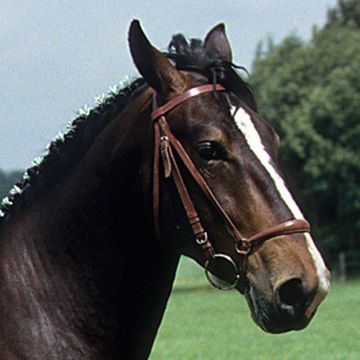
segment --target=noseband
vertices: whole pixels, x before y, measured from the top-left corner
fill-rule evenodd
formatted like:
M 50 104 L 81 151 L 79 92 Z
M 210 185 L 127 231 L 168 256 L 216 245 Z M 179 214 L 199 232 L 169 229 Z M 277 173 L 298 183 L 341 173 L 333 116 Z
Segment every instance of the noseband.
M 260 232 L 248 238 L 242 236 L 237 228 L 217 199 L 212 191 L 182 145 L 173 134 L 166 120 L 165 115 L 184 102 L 200 94 L 217 91 L 226 91 L 222 85 L 218 84 L 212 85 L 208 84 L 192 88 L 177 96 L 162 106 L 158 107 L 154 96 L 153 111 L 151 116 L 154 126 L 154 153 L 153 176 L 153 210 L 154 224 L 157 235 L 160 239 L 160 170 L 160 157 L 162 162 L 165 178 L 172 178 L 174 182 L 197 244 L 201 248 L 206 260 L 205 265 L 206 276 L 212 285 L 223 290 L 228 290 L 240 285 L 243 289 L 245 279 L 248 257 L 258 245 L 275 237 L 299 233 L 310 232 L 310 227 L 307 221 L 303 219 L 293 219 L 284 222 Z M 202 224 L 189 193 L 180 170 L 177 158 L 181 160 L 186 169 L 205 196 L 222 217 L 227 231 L 234 241 L 235 250 L 238 256 L 237 263 L 228 255 L 216 252 Z M 218 261 L 227 262 L 234 271 L 234 279 L 230 285 L 225 287 L 219 286 L 210 275 L 211 265 Z

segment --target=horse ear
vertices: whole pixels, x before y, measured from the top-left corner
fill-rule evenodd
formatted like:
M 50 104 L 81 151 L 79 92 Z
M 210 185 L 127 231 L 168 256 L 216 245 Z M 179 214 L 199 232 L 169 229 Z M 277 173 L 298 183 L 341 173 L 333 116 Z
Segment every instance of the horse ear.
M 225 25 L 222 23 L 220 23 L 211 30 L 207 35 L 204 42 L 205 48 L 219 55 L 219 57 L 229 62 L 232 62 L 232 53 L 230 45 L 225 32 Z
M 171 93 L 181 93 L 185 87 L 185 78 L 167 59 L 163 54 L 152 46 L 143 31 L 138 20 L 133 20 L 130 26 L 129 33 L 129 44 L 132 57 L 137 68 L 148 84 L 156 90 L 161 96 L 167 96 Z

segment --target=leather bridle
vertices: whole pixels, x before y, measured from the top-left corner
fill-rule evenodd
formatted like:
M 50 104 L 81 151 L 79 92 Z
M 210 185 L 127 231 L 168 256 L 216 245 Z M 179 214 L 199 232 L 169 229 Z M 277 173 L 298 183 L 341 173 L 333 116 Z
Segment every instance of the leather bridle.
M 205 265 L 206 274 L 211 284 L 224 290 L 231 289 L 239 285 L 243 288 L 244 284 L 248 257 L 255 248 L 265 241 L 280 236 L 306 232 L 310 231 L 309 223 L 304 219 L 292 219 L 271 227 L 248 238 L 242 236 L 236 226 L 223 208 L 184 148 L 171 131 L 165 116 L 169 112 L 187 100 L 204 93 L 227 90 L 220 84 L 208 84 L 192 88 L 177 96 L 161 106 L 157 106 L 156 93 L 153 99 L 153 109 L 151 116 L 154 126 L 154 152 L 153 175 L 153 217 L 156 234 L 160 239 L 160 158 L 162 163 L 165 178 L 172 178 L 176 187 L 180 199 L 197 244 L 201 249 L 206 260 Z M 205 196 L 222 217 L 227 231 L 234 241 L 235 250 L 238 255 L 238 262 L 236 262 L 228 255 L 216 252 L 202 224 L 181 173 L 177 159 L 181 160 L 186 169 Z M 228 287 L 219 287 L 212 279 L 209 273 L 211 263 L 220 260 L 230 264 L 234 272 L 234 279 Z

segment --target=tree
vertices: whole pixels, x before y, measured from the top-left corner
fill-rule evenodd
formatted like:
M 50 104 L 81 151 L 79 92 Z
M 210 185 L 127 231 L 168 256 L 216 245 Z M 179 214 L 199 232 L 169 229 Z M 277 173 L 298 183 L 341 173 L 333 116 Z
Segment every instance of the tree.
M 257 53 L 250 81 L 254 89 L 260 110 L 264 117 L 271 122 L 278 131 L 282 139 L 280 158 L 291 185 L 295 190 L 309 217 L 320 240 L 320 245 L 325 252 L 328 263 L 335 265 L 338 251 L 346 251 L 353 262 L 353 269 L 360 270 L 360 123 L 360 55 L 359 0 L 341 0 L 337 8 L 329 11 L 327 24 L 321 30 L 314 32 L 312 40 L 307 43 L 295 36 L 289 36 L 269 52 Z
M 329 10 L 327 15 L 328 21 L 328 26 L 331 26 L 335 24 L 345 24 L 345 25 L 353 23 L 355 25 L 359 27 L 360 25 L 360 2 L 357 0 L 338 0 L 338 7 Z

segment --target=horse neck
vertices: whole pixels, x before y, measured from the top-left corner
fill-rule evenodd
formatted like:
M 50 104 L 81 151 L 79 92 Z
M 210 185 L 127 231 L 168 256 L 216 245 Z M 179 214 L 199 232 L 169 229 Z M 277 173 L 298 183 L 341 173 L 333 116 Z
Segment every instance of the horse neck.
M 149 353 L 164 311 L 171 288 L 179 256 L 155 239 L 149 219 L 149 210 L 144 208 L 143 190 L 139 185 L 145 180 L 138 177 L 143 153 L 140 145 L 145 143 L 149 134 L 149 118 L 140 115 L 139 110 L 131 105 L 103 131 L 83 159 L 67 178 L 63 178 L 35 202 L 10 219 L 0 235 L 5 239 L 1 244 L 0 284 L 2 289 L 0 296 L 0 339 L 7 339 L 0 343 L 0 358 L 33 358 L 62 359 L 69 358 L 86 359 L 105 358 L 110 359 L 122 357 L 136 359 L 146 358 Z M 144 93 L 137 101 L 146 103 Z

